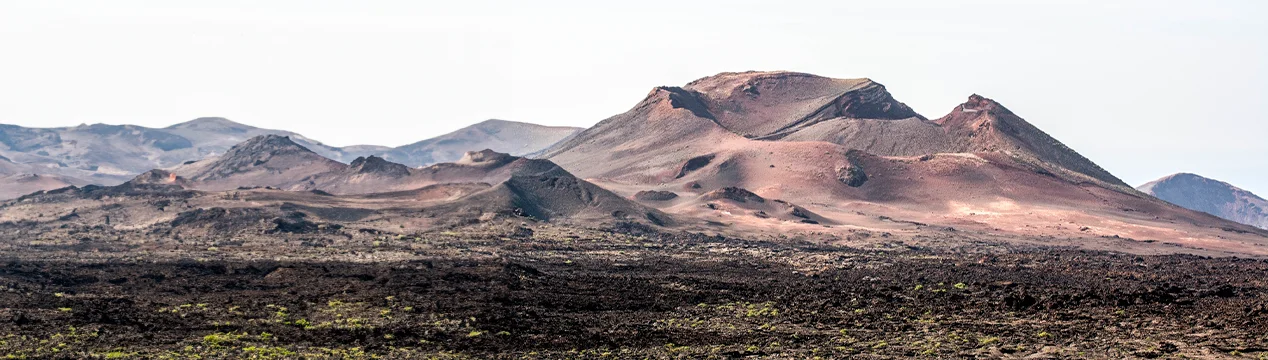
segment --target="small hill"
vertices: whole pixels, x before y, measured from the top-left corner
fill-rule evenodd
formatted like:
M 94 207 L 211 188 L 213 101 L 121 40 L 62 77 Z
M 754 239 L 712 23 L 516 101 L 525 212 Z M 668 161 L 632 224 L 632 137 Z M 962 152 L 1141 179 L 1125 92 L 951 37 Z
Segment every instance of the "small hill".
M 671 217 L 655 209 L 644 206 L 576 177 L 559 167 L 545 172 L 535 172 L 524 169 L 515 170 L 507 180 L 488 189 L 450 203 L 438 206 L 427 211 L 447 213 L 453 216 L 470 218 L 485 217 L 490 214 L 502 216 L 526 216 L 545 221 L 565 219 L 576 221 L 612 222 L 617 221 L 633 221 L 663 226 L 673 224 Z
M 403 165 L 391 162 L 376 156 L 372 155 L 368 157 L 359 157 L 351 162 L 349 170 L 357 174 L 375 175 L 391 177 L 402 177 L 410 175 L 410 168 Z
M 315 175 L 344 170 L 348 165 L 323 157 L 292 141 L 289 137 L 274 135 L 261 135 L 234 146 L 222 155 L 209 159 L 180 166 L 171 171 L 177 175 L 197 183 L 197 188 L 209 190 L 223 190 L 241 187 L 260 186 L 274 186 L 297 189 L 302 180 Z
M 141 174 L 124 184 L 140 185 L 145 184 L 172 185 L 184 188 L 190 187 L 191 183 L 186 179 L 166 170 L 156 169 Z
M 1178 173 L 1141 185 L 1139 190 L 1163 200 L 1186 208 L 1211 214 L 1229 220 L 1261 228 L 1268 229 L 1268 201 L 1248 191 L 1239 188 L 1228 183 L 1188 173 Z

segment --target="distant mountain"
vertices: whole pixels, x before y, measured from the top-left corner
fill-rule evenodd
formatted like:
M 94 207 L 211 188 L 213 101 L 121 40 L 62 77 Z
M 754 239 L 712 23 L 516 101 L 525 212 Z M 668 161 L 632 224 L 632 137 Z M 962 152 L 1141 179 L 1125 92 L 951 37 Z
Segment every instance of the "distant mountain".
M 1268 201 L 1248 191 L 1239 188 L 1228 183 L 1188 173 L 1178 173 L 1141 185 L 1139 190 L 1174 204 L 1190 209 L 1204 212 L 1233 221 L 1262 228 L 1268 229 Z
M 113 125 L 99 124 L 57 128 L 29 128 L 12 125 L 0 125 L 0 154 L 15 166 L 9 175 L 26 174 L 62 179 L 72 184 L 91 183 L 110 185 L 121 183 L 141 173 L 158 168 L 167 168 L 224 154 L 233 146 L 258 136 L 271 135 L 288 137 L 290 141 L 322 157 L 345 163 L 371 156 L 388 159 L 412 167 L 459 160 L 465 152 L 486 149 L 521 155 L 538 151 L 580 130 L 576 128 L 552 127 L 498 120 L 485 121 L 446 135 L 397 148 L 372 145 L 333 147 L 289 131 L 262 129 L 219 118 L 210 117 L 196 119 L 159 129 L 130 125 Z M 9 192 L 47 189 L 32 185 L 16 190 L 0 192 L 0 199 L 16 197 Z M 54 182 L 31 182 L 26 184 L 58 184 Z
M 36 173 L 78 177 L 105 184 L 118 183 L 151 169 L 171 167 L 186 162 L 224 153 L 231 146 L 258 135 L 272 134 L 292 137 L 295 141 L 320 153 L 336 157 L 340 150 L 286 131 L 262 129 L 237 123 L 221 118 L 200 118 L 161 129 L 130 125 L 115 125 L 97 124 L 58 128 L 28 128 L 12 125 L 0 125 L 0 154 L 19 164 L 31 165 Z
M 501 120 L 487 120 L 452 132 L 415 143 L 386 150 L 362 151 L 362 155 L 375 155 L 391 161 L 414 167 L 432 164 L 458 161 L 469 151 L 487 149 L 516 156 L 522 156 L 540 151 L 585 129 L 573 127 L 556 127 Z
M 13 163 L 7 158 L 0 156 L 0 199 L 12 198 L 41 190 L 49 190 L 73 185 L 80 186 L 89 184 L 90 182 L 80 179 L 61 175 L 39 174 L 40 170 L 27 165 Z
M 495 184 L 508 180 L 513 174 L 530 175 L 546 173 L 559 167 L 547 160 L 529 159 L 489 150 L 468 152 L 456 162 L 435 164 L 420 168 L 413 168 L 374 156 L 355 158 L 350 165 L 329 159 L 294 142 L 288 136 L 262 135 L 250 139 L 229 149 L 225 154 L 171 168 L 171 173 L 187 182 L 183 187 L 201 190 L 228 190 L 243 187 L 265 186 L 294 191 L 318 190 L 343 195 L 381 193 L 419 189 L 430 185 L 456 183 L 480 183 Z

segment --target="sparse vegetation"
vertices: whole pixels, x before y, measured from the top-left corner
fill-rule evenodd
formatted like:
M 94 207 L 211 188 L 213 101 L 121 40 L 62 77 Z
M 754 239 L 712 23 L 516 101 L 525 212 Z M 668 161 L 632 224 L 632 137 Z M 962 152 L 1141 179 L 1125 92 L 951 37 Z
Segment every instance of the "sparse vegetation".
M 731 356 L 812 358 L 904 357 L 990 357 L 997 353 L 1022 357 L 1042 351 L 1063 351 L 1061 356 L 1085 358 L 1196 355 L 1212 348 L 1200 344 L 1169 347 L 1103 331 L 1098 336 L 1119 341 L 1112 346 L 1057 335 L 1072 331 L 1101 331 L 1100 319 L 1158 329 L 1159 338 L 1188 332 L 1191 325 L 1155 315 L 1163 308 L 1221 321 L 1246 312 L 1245 304 L 1268 303 L 1260 294 L 1205 298 L 1202 306 L 1126 301 L 1117 289 L 1151 288 L 1145 285 L 1218 283 L 1217 279 L 1248 279 L 1261 264 L 1178 257 L 1150 258 L 1173 267 L 1205 266 L 1209 273 L 1168 273 L 1139 276 L 1145 268 L 1111 262 L 1116 255 L 1089 253 L 1058 257 L 1047 253 L 996 255 L 996 265 L 962 267 L 923 255 L 688 237 L 651 238 L 561 227 L 535 229 L 534 240 L 502 240 L 504 231 L 490 228 L 486 237 L 476 230 L 424 244 L 411 241 L 410 254 L 424 254 L 427 260 L 361 264 L 328 262 L 289 263 L 204 261 L 75 265 L 29 262 L 0 275 L 0 301 L 39 322 L 0 324 L 0 356 L 96 358 L 484 358 L 509 351 L 517 358 L 721 358 Z M 167 324 L 180 337 L 167 344 L 142 343 L 129 336 L 142 321 Z M 92 324 L 90 331 L 42 326 L 67 319 L 96 319 L 104 314 L 127 322 Z M 1061 272 L 1077 257 L 1087 267 L 1104 273 L 1073 274 Z M 620 343 L 656 341 L 650 346 L 596 346 L 594 338 Z M 102 306 L 99 294 L 128 298 L 134 302 Z M 335 346 L 303 340 L 335 335 L 347 343 Z M 1254 346 L 1258 338 L 1233 331 L 1228 336 Z M 78 274 L 91 274 L 97 282 L 75 283 Z M 42 289 L 53 296 L 30 296 L 23 289 Z M 496 253 L 505 258 L 471 256 L 471 252 Z M 1080 286 L 1042 286 L 1056 280 Z M 1075 298 L 1069 289 L 1097 296 Z M 637 268 L 639 276 L 630 276 L 624 268 Z M 547 342 L 560 345 L 517 348 Z M 1021 262 L 1035 268 L 1008 267 Z M 445 237 L 430 232 L 420 238 Z M 1045 299 L 1077 299 L 1054 303 Z

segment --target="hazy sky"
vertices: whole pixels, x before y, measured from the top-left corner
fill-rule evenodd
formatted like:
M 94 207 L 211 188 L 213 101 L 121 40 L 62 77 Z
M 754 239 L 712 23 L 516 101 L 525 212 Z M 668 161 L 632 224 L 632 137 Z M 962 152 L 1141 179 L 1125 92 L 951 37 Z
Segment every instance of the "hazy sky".
M 1268 20 L 1268 1 L 779 1 L 329 1 L 307 0 L 285 1 L 0 1 L 0 123 L 47 127 L 92 123 L 133 124 L 160 127 L 202 116 L 221 116 L 255 126 L 291 130 L 333 145 L 410 143 L 490 118 L 584 127 L 630 108 L 656 85 L 677 85 L 722 71 L 792 70 L 834 77 L 869 77 L 886 85 L 896 97 L 930 118 L 940 117 L 974 92 L 991 97 L 1133 185 L 1173 172 L 1187 171 L 1221 179 L 1268 196 Z

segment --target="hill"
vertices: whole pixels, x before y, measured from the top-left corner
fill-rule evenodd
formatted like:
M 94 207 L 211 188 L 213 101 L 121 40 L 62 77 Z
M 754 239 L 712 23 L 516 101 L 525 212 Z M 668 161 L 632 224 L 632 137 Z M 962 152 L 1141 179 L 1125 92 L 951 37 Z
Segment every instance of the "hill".
M 1190 209 L 1207 213 L 1229 220 L 1261 228 L 1268 228 L 1268 201 L 1248 191 L 1239 188 L 1228 183 L 1188 173 L 1178 173 L 1141 185 L 1139 190 L 1171 203 Z

